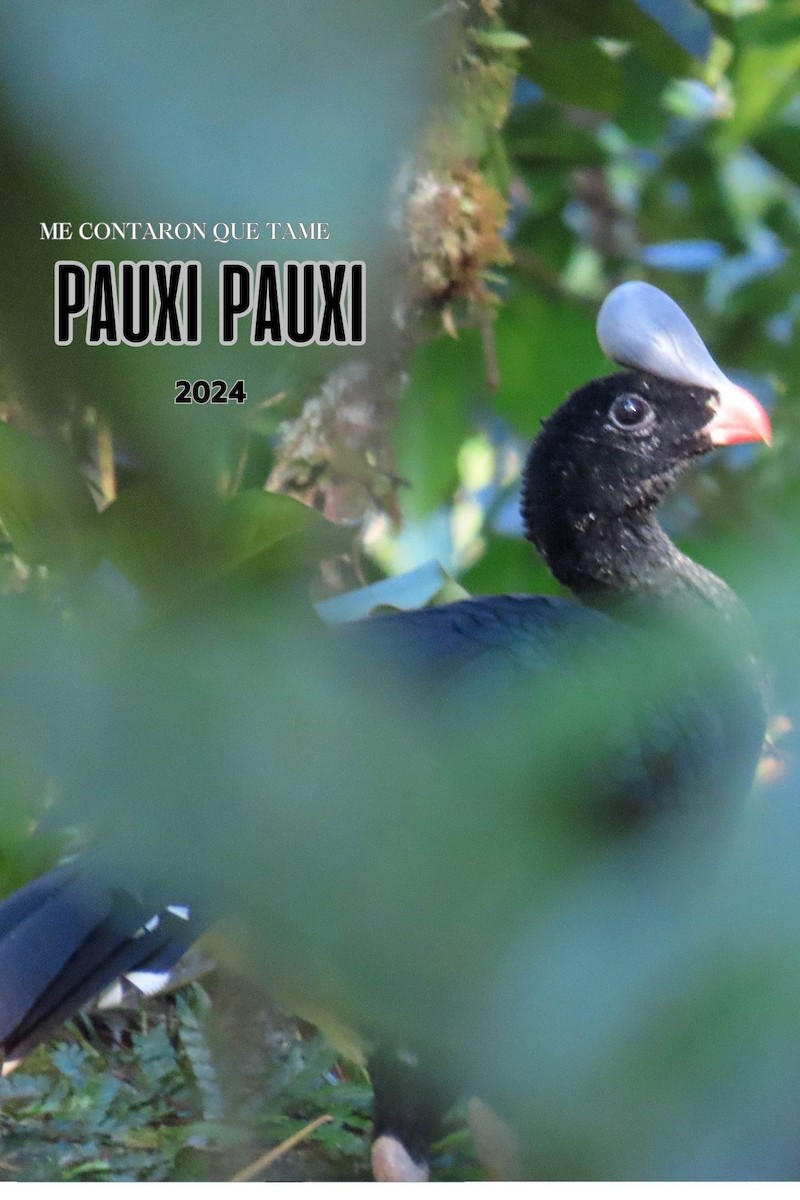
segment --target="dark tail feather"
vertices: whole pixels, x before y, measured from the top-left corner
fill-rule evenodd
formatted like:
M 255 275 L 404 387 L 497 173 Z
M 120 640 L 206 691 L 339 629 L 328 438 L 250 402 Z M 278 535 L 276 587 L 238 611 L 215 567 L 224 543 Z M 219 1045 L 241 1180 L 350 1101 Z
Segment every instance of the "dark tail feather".
M 0 904 L 0 1044 L 5 1059 L 20 1059 L 118 976 L 134 970 L 147 971 L 154 963 L 161 972 L 177 960 L 194 937 L 185 920 L 166 910 L 155 916 L 130 895 L 85 878 L 77 867 L 60 867 L 31 883 Z

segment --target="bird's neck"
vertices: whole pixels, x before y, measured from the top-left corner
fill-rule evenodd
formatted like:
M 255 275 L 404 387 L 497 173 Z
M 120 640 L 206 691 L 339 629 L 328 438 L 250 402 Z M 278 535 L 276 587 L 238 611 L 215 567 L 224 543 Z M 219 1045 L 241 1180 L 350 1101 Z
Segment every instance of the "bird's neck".
M 659 613 L 691 613 L 695 616 L 741 610 L 742 606 L 726 584 L 682 553 L 659 525 L 653 509 L 635 513 L 605 515 L 592 511 L 579 513 L 555 510 L 529 531 L 529 537 L 536 544 L 556 578 L 584 603 L 606 610 L 635 612 L 641 608 L 650 618 Z

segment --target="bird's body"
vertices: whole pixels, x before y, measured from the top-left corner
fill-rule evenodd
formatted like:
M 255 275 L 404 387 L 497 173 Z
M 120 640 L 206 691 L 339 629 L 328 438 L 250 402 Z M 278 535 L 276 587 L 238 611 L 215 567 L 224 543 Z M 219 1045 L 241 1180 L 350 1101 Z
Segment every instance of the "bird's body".
M 582 806 L 597 826 L 628 827 L 675 811 L 707 813 L 740 799 L 750 787 L 764 732 L 762 681 L 745 611 L 724 583 L 679 552 L 655 520 L 656 506 L 684 469 L 717 444 L 766 436 L 763 413 L 754 401 L 707 371 L 695 380 L 681 356 L 673 372 L 661 348 L 653 371 L 637 340 L 634 361 L 627 357 L 630 339 L 615 332 L 614 312 L 605 307 L 599 325 L 604 349 L 632 369 L 582 387 L 547 421 L 530 454 L 523 481 L 522 511 L 527 534 L 573 599 L 550 596 L 483 596 L 425 610 L 379 615 L 336 632 L 340 651 L 358 658 L 374 672 L 400 678 L 434 700 L 476 693 L 485 704 L 522 682 L 538 697 L 559 696 L 565 677 L 581 678 L 589 663 L 607 673 L 661 673 L 663 686 L 642 690 L 643 702 L 620 715 L 613 710 L 595 746 L 575 748 L 585 761 Z M 60 868 L 0 905 L 0 1043 L 10 1060 L 24 1054 L 75 1008 L 119 974 L 136 969 L 162 972 L 195 930 L 164 907 L 157 913 L 130 895 L 86 882 L 81 867 Z M 438 1119 L 442 1105 L 436 1100 L 409 1104 L 405 1058 L 396 1071 L 403 1097 L 394 1107 L 392 1055 L 378 1055 L 378 1133 L 412 1141 L 415 1157 L 424 1156 L 424 1130 Z M 629 293 L 616 289 L 623 331 L 627 330 Z M 682 663 L 673 662 L 676 647 L 683 647 Z M 531 803 L 536 804 L 536 781 L 531 781 Z

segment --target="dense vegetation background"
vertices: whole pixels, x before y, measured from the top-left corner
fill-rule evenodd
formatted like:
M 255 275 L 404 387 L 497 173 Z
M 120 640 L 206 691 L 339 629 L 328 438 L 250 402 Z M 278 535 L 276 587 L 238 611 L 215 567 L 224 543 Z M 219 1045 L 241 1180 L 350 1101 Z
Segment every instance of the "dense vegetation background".
M 795 327 L 800 315 L 800 11 L 794 0 L 558 0 L 377 6 L 172 4 L 12 3 L 2 12 L 2 156 L 0 516 L 5 534 L 0 621 L 0 889 L 8 892 L 98 830 L 127 832 L 103 869 L 169 900 L 201 894 L 230 920 L 209 953 L 249 972 L 252 996 L 219 971 L 141 1009 L 80 1021 L 1 1084 L 2 1172 L 9 1178 L 225 1178 L 319 1115 L 333 1115 L 269 1169 L 280 1177 L 353 1177 L 365 1172 L 369 1092 L 363 1072 L 307 1025 L 283 1020 L 258 988 L 335 1009 L 356 1024 L 379 1023 L 437 1049 L 446 1071 L 496 1098 L 518 1126 L 534 1172 L 559 1178 L 795 1178 L 800 1160 L 798 811 L 789 732 L 797 710 L 800 482 Z M 656 282 L 688 311 L 721 365 L 773 411 L 774 449 L 728 453 L 691 478 L 667 516 L 679 544 L 731 581 L 754 612 L 775 677 L 776 719 L 757 794 L 718 854 L 698 871 L 674 848 L 633 869 L 608 845 L 587 847 L 555 813 L 569 791 L 569 763 L 611 706 L 630 703 L 641 681 L 587 674 L 554 714 L 527 697 L 524 724 L 546 747 L 521 748 L 518 723 L 471 705 L 436 731 L 419 729 L 411 707 L 324 657 L 310 598 L 328 621 L 469 592 L 553 591 L 554 584 L 521 535 L 515 499 L 524 446 L 569 390 L 608 369 L 594 339 L 595 311 L 608 289 L 630 276 Z M 200 258 L 210 280 L 220 259 L 297 257 L 297 242 L 57 245 L 39 239 L 40 221 L 328 221 L 333 235 L 316 257 L 367 261 L 369 339 L 360 349 L 219 348 L 211 288 L 201 348 L 54 347 L 51 278 L 55 258 Z M 174 379 L 246 379 L 245 407 L 174 406 Z M 434 1169 L 458 1177 L 478 1171 L 457 1120 Z M 531 808 L 530 779 L 546 780 Z

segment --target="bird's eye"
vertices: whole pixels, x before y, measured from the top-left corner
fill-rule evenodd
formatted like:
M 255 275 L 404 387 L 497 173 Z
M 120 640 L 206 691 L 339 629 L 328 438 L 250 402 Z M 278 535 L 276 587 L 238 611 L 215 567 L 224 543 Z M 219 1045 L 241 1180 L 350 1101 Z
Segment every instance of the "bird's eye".
M 649 425 L 653 417 L 653 411 L 651 405 L 639 395 L 632 393 L 625 393 L 616 397 L 609 411 L 610 419 L 620 428 L 626 430 L 641 429 Z

